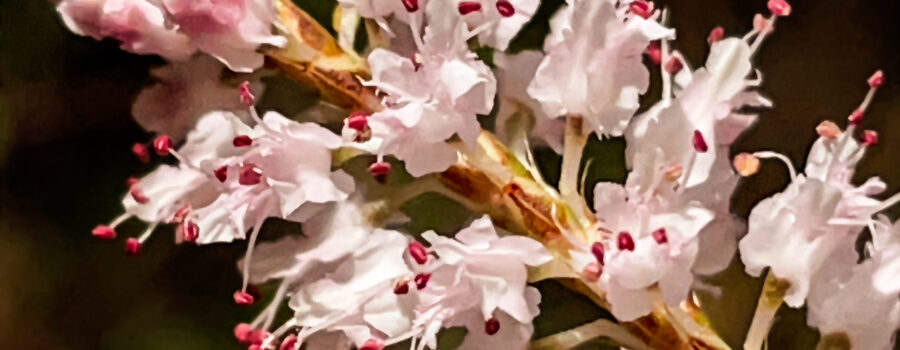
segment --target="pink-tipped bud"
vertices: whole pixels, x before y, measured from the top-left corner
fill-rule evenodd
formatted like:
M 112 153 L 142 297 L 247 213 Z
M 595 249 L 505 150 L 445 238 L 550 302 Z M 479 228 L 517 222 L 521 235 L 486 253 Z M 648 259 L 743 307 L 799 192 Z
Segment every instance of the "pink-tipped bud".
M 702 153 L 706 153 L 708 150 L 708 145 L 703 135 L 699 130 L 695 130 L 693 133 L 692 141 L 695 151 Z
M 429 256 L 427 250 L 424 245 L 418 242 L 414 241 L 408 245 L 408 252 L 415 262 L 421 265 L 425 264 L 427 261 Z
M 469 1 L 464 1 L 459 3 L 458 7 L 458 11 L 460 15 L 467 15 L 473 12 L 481 11 L 481 5 L 479 2 Z
M 651 17 L 654 11 L 654 6 L 652 2 L 641 0 L 636 0 L 631 3 L 629 7 L 631 13 L 643 18 L 647 19 Z
M 212 171 L 215 177 L 219 182 L 224 183 L 227 179 L 227 177 L 228 167 L 224 165 Z
M 425 288 L 430 280 L 431 276 L 431 274 L 427 273 L 419 273 L 421 274 L 417 274 L 414 278 L 414 281 L 418 290 L 421 290 Z
M 591 247 L 591 253 L 592 253 L 599 264 L 602 265 L 604 264 L 605 250 L 604 245 L 600 242 L 594 242 Z
M 598 281 L 602 272 L 602 265 L 596 262 L 592 262 L 587 264 L 583 270 L 582 273 L 586 281 L 594 283 Z
M 719 26 L 718 26 L 711 30 L 706 41 L 711 45 L 723 39 L 724 37 L 724 31 L 723 27 Z
M 139 143 L 135 143 L 131 149 L 133 153 L 139 160 L 141 162 L 146 164 L 150 162 L 150 153 L 148 148 L 145 144 Z
M 410 13 L 416 12 L 419 8 L 419 1 L 417 0 L 401 0 L 402 3 L 406 10 Z
M 510 17 L 514 15 L 516 11 L 512 4 L 506 0 L 501 0 L 496 3 L 496 7 L 499 13 L 503 17 Z
M 143 192 L 138 183 L 135 183 L 130 186 L 129 193 L 134 201 L 140 204 L 146 204 L 150 202 L 150 198 Z
M 497 319 L 492 317 L 485 322 L 485 333 L 489 335 L 494 335 L 499 332 L 500 328 L 500 323 Z
M 860 109 L 855 109 L 848 118 L 848 121 L 853 125 L 857 125 L 857 126 L 861 124 L 864 118 L 864 111 Z
M 784 0 L 769 0 L 767 5 L 769 9 L 774 15 L 782 17 L 789 16 L 791 12 L 791 6 Z
M 142 245 L 138 239 L 134 238 L 128 238 L 125 247 L 125 251 L 128 256 L 135 256 L 139 255 L 141 251 Z
M 842 134 L 842 130 L 833 122 L 829 120 L 825 120 L 818 125 L 815 130 L 821 137 L 832 140 L 836 139 Z
M 739 153 L 733 160 L 733 166 L 737 173 L 741 176 L 746 177 L 751 176 L 755 174 L 759 171 L 761 164 L 759 158 L 749 153 Z
M 239 172 L 239 177 L 238 181 L 240 185 L 252 186 L 260 183 L 262 176 L 262 170 L 253 164 L 247 163 L 242 166 Z
M 753 25 L 754 31 L 758 32 L 763 35 L 766 35 L 772 32 L 774 29 L 773 23 L 768 19 L 764 16 L 760 14 L 755 14 L 753 21 Z
M 384 162 L 378 162 L 373 164 L 368 168 L 368 172 L 374 177 L 377 182 L 381 183 L 385 183 L 387 179 L 387 175 L 388 175 L 391 169 L 390 163 Z
M 884 82 L 884 75 L 882 71 L 878 70 L 867 80 L 868 84 L 872 89 L 876 89 L 882 86 Z
M 630 251 L 634 251 L 635 247 L 635 243 L 632 236 L 627 232 L 624 231 L 619 233 L 617 240 L 618 250 L 623 251 L 627 250 Z
M 293 350 L 296 346 L 298 342 L 298 337 L 294 334 L 290 334 L 283 339 L 279 347 L 279 350 Z
M 234 138 L 232 143 L 234 147 L 245 147 L 253 145 L 253 141 L 249 136 L 245 135 L 239 135 Z
M 99 225 L 92 230 L 92 236 L 98 239 L 105 240 L 111 240 L 115 239 L 116 235 L 114 228 L 104 225 Z
M 239 305 L 246 306 L 252 305 L 255 301 L 254 296 L 249 293 L 242 291 L 236 291 L 233 295 L 233 299 L 235 303 Z
M 234 327 L 234 337 L 242 344 L 247 344 L 251 343 L 251 337 L 253 330 L 249 324 L 245 323 L 241 323 Z
M 646 49 L 645 53 L 653 64 L 659 65 L 662 60 L 662 55 L 661 46 L 659 41 L 652 41 Z
M 655 241 L 659 244 L 664 244 L 668 242 L 667 233 L 665 229 L 666 228 L 660 228 L 652 232 L 652 236 Z
M 876 145 L 878 143 L 879 137 L 877 132 L 873 130 L 865 130 L 863 133 L 863 145 L 869 147 Z
M 367 340 L 363 345 L 359 347 L 359 350 L 381 350 L 386 346 L 380 340 L 372 338 L 372 339 Z
M 251 86 L 249 81 L 243 81 L 239 86 L 240 100 L 243 105 L 249 107 L 254 105 L 256 99 L 251 90 Z
M 666 71 L 670 74 L 674 75 L 678 74 L 684 67 L 683 63 L 680 58 L 674 56 L 669 59 L 665 66 Z
M 195 243 L 199 237 L 199 226 L 195 222 L 188 220 L 184 220 L 180 226 L 179 225 L 183 240 L 191 243 Z
M 157 155 L 162 156 L 166 156 L 168 155 L 172 145 L 171 139 L 166 135 L 159 135 L 154 139 L 153 144 L 154 149 Z
M 408 293 L 409 291 L 409 284 L 407 280 L 402 280 L 398 281 L 394 288 L 393 293 L 397 295 L 404 295 Z

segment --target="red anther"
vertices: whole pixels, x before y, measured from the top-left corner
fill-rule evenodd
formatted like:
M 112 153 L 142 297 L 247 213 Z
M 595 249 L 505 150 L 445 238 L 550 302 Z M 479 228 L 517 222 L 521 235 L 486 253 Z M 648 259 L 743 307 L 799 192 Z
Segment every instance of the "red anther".
M 652 232 L 652 236 L 655 241 L 659 244 L 664 244 L 668 242 L 667 233 L 666 229 L 664 228 L 660 228 Z
M 791 6 L 784 0 L 769 0 L 767 5 L 769 10 L 775 15 L 780 17 L 789 16 L 791 12 Z
M 227 179 L 227 177 L 228 167 L 224 165 L 214 170 L 213 173 L 217 180 L 218 180 L 222 183 L 224 183 Z
M 876 131 L 872 130 L 865 130 L 863 133 L 863 145 L 869 147 L 876 145 L 878 142 L 878 134 Z
M 683 62 L 678 57 L 672 56 L 666 64 L 665 67 L 666 71 L 670 74 L 674 75 L 679 73 L 684 67 Z
M 251 343 L 251 337 L 253 330 L 249 324 L 245 323 L 241 323 L 234 327 L 234 336 L 239 342 L 243 344 L 247 344 Z
M 263 329 L 256 329 L 258 330 L 253 330 L 249 333 L 248 338 L 248 344 L 260 345 L 270 336 L 269 332 Z
M 154 139 L 153 144 L 154 149 L 157 155 L 162 156 L 168 156 L 172 143 L 171 139 L 166 135 L 159 135 Z
M 294 334 L 290 334 L 283 339 L 279 347 L 279 350 L 293 350 L 295 347 L 298 341 L 297 336 Z
M 870 88 L 876 89 L 882 86 L 884 82 L 884 75 L 882 71 L 878 69 L 867 81 Z
M 382 183 L 386 183 L 387 176 L 391 169 L 390 163 L 384 162 L 378 162 L 371 165 L 368 169 L 369 173 L 374 177 L 377 182 Z
M 458 8 L 460 15 L 466 15 L 471 13 L 476 12 L 481 10 L 481 4 L 477 2 L 464 1 L 459 3 Z
M 234 147 L 244 147 L 251 146 L 253 142 L 253 141 L 249 136 L 245 135 L 239 135 L 234 138 L 232 143 Z
M 654 10 L 654 6 L 652 2 L 641 0 L 636 0 L 630 4 L 629 8 L 632 13 L 636 15 L 646 19 L 652 16 Z
M 621 251 L 627 250 L 630 251 L 634 251 L 635 247 L 635 243 L 630 233 L 624 231 L 619 233 L 617 240 L 618 248 Z
M 501 0 L 496 3 L 496 7 L 499 13 L 503 17 L 510 17 L 514 15 L 516 11 L 512 4 L 506 0 Z
M 695 130 L 693 134 L 692 143 L 693 141 L 693 146 L 696 151 L 700 153 L 704 153 L 708 151 L 708 145 L 703 135 L 699 130 Z
M 408 293 L 409 291 L 409 284 L 407 280 L 401 280 L 396 284 L 394 288 L 393 293 L 397 295 L 404 295 Z
M 92 236 L 98 239 L 105 240 L 112 240 L 116 237 L 116 233 L 113 227 L 103 225 L 99 225 L 92 230 Z
M 591 248 L 591 252 L 594 256 L 599 264 L 602 265 L 604 264 L 605 249 L 602 243 L 600 242 L 596 242 L 592 244 Z
M 862 121 L 864 117 L 864 111 L 860 109 L 855 109 L 848 118 L 848 120 L 852 125 L 856 125 L 858 126 Z
M 368 122 L 368 115 L 363 112 L 354 112 L 350 114 L 347 118 L 347 126 L 352 129 L 358 132 L 362 132 L 369 129 Z
M 426 263 L 429 256 L 426 248 L 420 243 L 415 241 L 408 244 L 408 252 L 410 255 L 418 264 L 422 265 Z
M 240 99 L 241 103 L 248 107 L 255 105 L 255 97 L 252 93 L 250 83 L 249 81 L 244 81 L 239 85 Z
M 239 305 L 247 306 L 251 305 L 255 302 L 255 298 L 250 294 L 246 292 L 242 291 L 236 291 L 233 295 L 234 302 Z
M 367 340 L 363 345 L 358 348 L 360 350 L 382 350 L 384 347 L 384 345 L 380 340 L 372 338 L 372 339 Z
M 145 163 L 145 164 L 150 162 L 150 155 L 148 147 L 144 144 L 140 143 L 135 143 L 131 149 L 134 155 L 138 158 L 140 162 Z
M 724 35 L 724 31 L 723 27 L 719 26 L 718 26 L 711 30 L 711 31 L 708 36 L 707 41 L 710 45 L 723 39 Z
M 250 344 L 252 345 L 248 346 L 247 350 L 262 350 L 262 348 L 260 344 Z
M 602 272 L 602 265 L 596 262 L 592 262 L 587 264 L 581 273 L 588 282 L 597 282 L 599 279 Z
M 173 223 L 182 223 L 185 219 L 190 213 L 191 209 L 191 205 L 185 204 L 175 212 L 171 221 Z
M 132 176 L 127 179 L 126 180 L 126 185 L 130 188 L 136 184 L 140 181 L 138 178 Z
M 417 274 L 414 278 L 414 281 L 418 290 L 420 290 L 424 289 L 427 285 L 431 277 L 431 274 L 425 273 L 419 273 L 421 274 Z
M 485 322 L 485 333 L 489 335 L 494 335 L 499 332 L 500 328 L 500 323 L 497 319 L 492 317 Z
M 135 183 L 130 186 L 129 193 L 132 198 L 139 204 L 146 204 L 150 202 L 150 198 L 143 192 L 138 183 Z
M 646 49 L 645 53 L 653 64 L 660 64 L 662 60 L 662 55 L 661 46 L 659 41 L 652 41 Z
M 417 0 L 401 0 L 402 3 L 407 11 L 411 13 L 416 12 L 419 8 L 419 1 Z
M 141 244 L 138 239 L 134 238 L 128 238 L 126 242 L 125 249 L 126 254 L 129 256 L 137 256 L 141 251 Z
M 195 243 L 199 236 L 199 226 L 195 222 L 188 220 L 184 220 L 180 226 L 180 230 L 182 235 L 182 238 L 186 241 L 191 243 Z
M 252 164 L 248 164 L 243 165 L 240 170 L 238 182 L 242 185 L 252 186 L 260 183 L 262 175 L 262 170 Z

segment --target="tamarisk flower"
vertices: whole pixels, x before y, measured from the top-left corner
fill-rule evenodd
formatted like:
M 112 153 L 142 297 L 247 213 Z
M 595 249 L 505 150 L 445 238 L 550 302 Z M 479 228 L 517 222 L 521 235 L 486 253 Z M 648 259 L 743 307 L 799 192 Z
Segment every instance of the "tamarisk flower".
M 501 51 L 506 49 L 513 38 L 520 30 L 534 15 L 540 2 L 539 0 L 453 0 L 457 5 L 457 10 L 472 31 L 476 33 L 481 44 L 491 46 Z
M 528 50 L 511 55 L 498 52 L 494 54 L 494 62 L 497 67 L 496 71 L 498 83 L 499 108 L 497 113 L 496 132 L 500 140 L 511 140 L 517 135 L 508 135 L 507 132 L 528 132 L 558 153 L 562 154 L 565 123 L 562 119 L 550 118 L 544 113 L 540 103 L 528 94 L 527 88 L 544 56 L 541 52 Z M 510 125 L 510 123 L 523 123 L 527 125 Z M 531 116 L 523 118 L 523 115 Z
M 566 115 L 581 115 L 586 123 L 585 132 L 595 132 L 599 135 L 621 135 L 626 125 L 638 107 L 638 98 L 649 86 L 649 72 L 642 62 L 642 53 L 651 41 L 674 36 L 674 31 L 663 27 L 655 20 L 656 14 L 646 18 L 630 12 L 628 4 L 609 0 L 572 0 L 551 19 L 551 31 L 544 44 L 545 55 L 527 92 L 540 102 L 547 116 L 554 118 Z

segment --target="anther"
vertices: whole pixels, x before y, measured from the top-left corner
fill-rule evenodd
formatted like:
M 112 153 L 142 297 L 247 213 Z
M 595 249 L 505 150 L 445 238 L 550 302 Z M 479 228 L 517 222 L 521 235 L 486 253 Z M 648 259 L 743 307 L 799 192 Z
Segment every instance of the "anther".
M 141 162 L 146 164 L 150 162 L 150 155 L 148 147 L 144 144 L 140 143 L 135 143 L 131 149 L 133 153 L 139 160 Z
M 153 144 L 154 149 L 157 155 L 162 156 L 166 156 L 168 155 L 172 145 L 171 139 L 166 135 L 160 135 L 154 139 Z
M 413 259 L 414 259 L 416 263 L 422 265 L 426 263 L 428 259 L 428 253 L 426 248 L 421 243 L 413 241 L 408 246 L 408 252 Z
M 227 175 L 228 167 L 225 165 L 222 166 L 214 170 L 213 173 L 216 178 L 219 182 L 224 183 L 227 179 Z
M 791 6 L 784 0 L 769 0 L 767 5 L 769 9 L 774 15 L 782 17 L 789 16 L 791 12 Z
M 629 8 L 631 13 L 643 18 L 646 19 L 652 16 L 654 10 L 654 6 L 652 2 L 641 0 L 636 0 L 631 3 Z
M 409 291 L 409 281 L 408 281 L 404 279 L 397 282 L 394 288 L 393 293 L 397 295 L 404 295 L 408 293 Z
M 704 153 L 708 151 L 708 145 L 703 135 L 699 130 L 695 130 L 693 133 L 692 143 L 695 150 L 700 153 Z
M 506 0 L 501 0 L 496 3 L 496 7 L 499 13 L 503 17 L 512 17 L 515 13 L 515 9 L 511 3 Z
M 883 85 L 884 81 L 884 75 L 882 71 L 878 69 L 867 81 L 867 82 L 870 87 L 870 88 L 875 89 L 879 88 Z
M 249 324 L 245 323 L 241 323 L 236 325 L 233 332 L 235 337 L 239 342 L 243 344 L 247 344 L 251 343 L 251 335 L 253 332 L 253 330 Z
M 384 162 L 376 162 L 369 167 L 368 171 L 374 178 L 378 182 L 383 184 L 387 181 L 387 176 L 391 169 L 390 163 Z
M 684 67 L 683 62 L 677 57 L 672 56 L 666 64 L 665 67 L 666 71 L 670 74 L 674 75 L 679 73 Z
M 604 264 L 605 249 L 602 243 L 600 242 L 594 242 L 591 246 L 591 252 L 599 264 L 602 265 Z
M 497 319 L 492 317 L 485 322 L 485 333 L 489 335 L 494 335 L 499 332 L 500 328 L 500 323 Z
M 402 3 L 407 11 L 410 13 L 416 12 L 419 8 L 419 4 L 418 0 L 401 0 Z
M 129 191 L 130 196 L 139 204 L 146 204 L 150 202 L 150 198 L 143 192 L 138 183 L 135 183 L 130 186 Z
M 861 109 L 855 109 L 848 118 L 848 121 L 853 125 L 857 125 L 857 127 L 861 123 L 864 118 L 864 116 L 865 112 Z
M 244 147 L 251 146 L 253 142 L 253 141 L 249 136 L 245 135 L 239 135 L 234 138 L 232 143 L 234 147 Z
M 359 350 L 382 350 L 385 346 L 380 340 L 372 338 L 372 339 L 367 340 L 363 345 L 359 347 Z
M 128 256 L 136 256 L 140 254 L 141 250 L 141 242 L 137 239 L 132 237 L 127 239 L 125 247 L 125 251 Z
M 113 227 L 104 225 L 99 225 L 92 230 L 92 236 L 99 239 L 104 240 L 112 240 L 116 237 L 116 233 Z
M 630 233 L 624 231 L 619 233 L 617 240 L 618 249 L 621 251 L 627 250 L 630 251 L 634 251 L 635 247 L 635 243 Z
M 749 153 L 741 153 L 736 155 L 732 162 L 734 168 L 739 175 L 745 177 L 751 176 L 755 174 L 759 171 L 761 164 L 759 158 Z
M 723 27 L 719 26 L 718 26 L 711 30 L 711 31 L 708 36 L 707 41 L 710 45 L 719 41 L 724 38 L 724 31 Z
M 290 334 L 283 339 L 279 347 L 279 350 L 293 350 L 296 346 L 298 339 L 296 335 L 294 334 Z
M 842 133 L 841 129 L 833 122 L 829 120 L 823 120 L 815 129 L 816 131 L 821 137 L 832 140 L 837 139 Z
M 262 170 L 253 164 L 247 163 L 242 166 L 239 173 L 239 178 L 238 180 L 239 184 L 244 185 L 250 186 L 258 184 L 261 182 Z
M 235 303 L 239 305 L 246 306 L 252 305 L 255 301 L 255 298 L 249 293 L 242 291 L 236 291 L 233 295 L 233 299 Z
M 417 274 L 414 278 L 414 281 L 418 290 L 421 290 L 425 288 L 430 280 L 431 276 L 431 274 L 427 273 L 419 273 L 421 274 Z
M 878 134 L 876 131 L 872 130 L 865 130 L 863 133 L 863 145 L 869 147 L 876 145 L 878 142 Z
M 661 45 L 659 41 L 652 41 L 647 47 L 645 53 L 648 57 L 652 63 L 657 65 L 661 63 L 662 59 L 662 54 Z
M 459 3 L 458 7 L 458 11 L 460 15 L 467 15 L 473 12 L 481 11 L 481 4 L 477 2 L 469 1 L 464 1 Z
M 652 232 L 652 236 L 655 241 L 659 244 L 664 244 L 668 242 L 667 233 L 665 229 L 666 228 L 660 228 Z
M 252 107 L 255 103 L 255 97 L 252 93 L 250 83 L 249 81 L 244 81 L 239 85 L 240 99 L 241 103 L 247 107 Z
M 199 226 L 195 222 L 188 220 L 184 220 L 179 227 L 181 233 L 184 240 L 191 243 L 195 243 L 199 237 Z

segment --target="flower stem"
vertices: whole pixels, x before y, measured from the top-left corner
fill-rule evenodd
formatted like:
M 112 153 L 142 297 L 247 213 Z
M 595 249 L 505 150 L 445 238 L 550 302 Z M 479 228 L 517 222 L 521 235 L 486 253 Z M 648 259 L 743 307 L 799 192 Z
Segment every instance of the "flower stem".
M 530 349 L 535 350 L 562 349 L 572 349 L 589 341 L 601 337 L 606 337 L 626 348 L 637 350 L 649 350 L 650 348 L 626 329 L 620 325 L 607 319 L 599 319 L 590 323 L 565 331 L 536 340 L 531 343 Z
M 774 318 L 783 300 L 789 285 L 786 281 L 780 280 L 770 271 L 766 276 L 765 283 L 761 292 L 755 313 L 746 337 L 744 345 L 744 350 L 757 350 L 761 349 L 774 322 Z
M 561 196 L 582 223 L 587 225 L 588 221 L 585 216 L 586 205 L 583 198 L 578 191 L 579 177 L 579 172 L 584 148 L 587 142 L 587 136 L 582 132 L 583 124 L 583 117 L 576 115 L 570 115 L 566 117 L 566 124 L 564 144 L 564 149 L 559 184 L 559 191 Z

